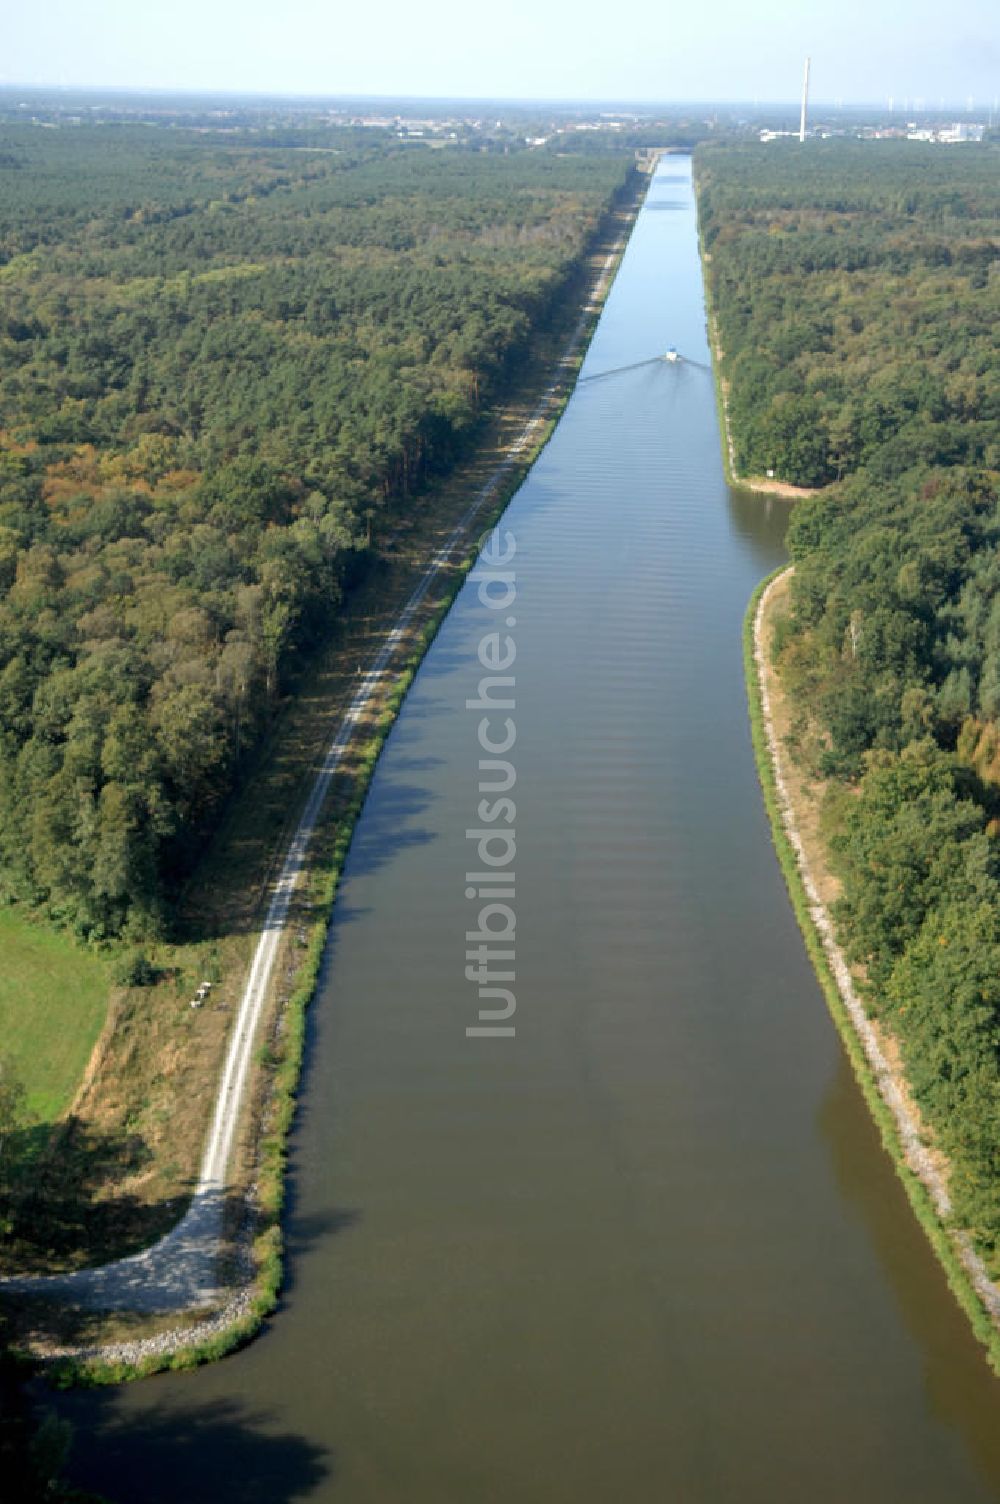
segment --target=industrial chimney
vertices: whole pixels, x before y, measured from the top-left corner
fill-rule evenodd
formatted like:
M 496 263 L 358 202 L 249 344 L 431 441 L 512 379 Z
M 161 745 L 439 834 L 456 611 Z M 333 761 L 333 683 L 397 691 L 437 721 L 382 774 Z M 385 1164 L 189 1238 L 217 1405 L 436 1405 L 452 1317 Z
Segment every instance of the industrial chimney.
M 801 102 L 800 125 L 799 138 L 800 142 L 804 142 L 806 134 L 807 111 L 810 65 L 810 59 L 807 55 L 805 62 Z

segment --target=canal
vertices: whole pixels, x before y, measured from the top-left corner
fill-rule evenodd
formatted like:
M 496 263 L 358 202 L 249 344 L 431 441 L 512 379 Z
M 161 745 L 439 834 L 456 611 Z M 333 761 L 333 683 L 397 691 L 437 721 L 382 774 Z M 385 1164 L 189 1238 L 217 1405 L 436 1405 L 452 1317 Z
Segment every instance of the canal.
M 783 558 L 784 504 L 728 491 L 721 465 L 688 159 L 664 159 L 651 185 L 574 394 L 550 442 L 500 524 L 513 546 L 511 601 L 468 581 L 422 666 L 380 762 L 347 866 L 310 1033 L 302 1106 L 293 1145 L 289 1281 L 280 1316 L 248 1351 L 204 1371 L 68 1399 L 77 1479 L 121 1501 L 362 1504 L 875 1504 L 963 1504 L 1000 1499 L 999 1391 L 925 1244 L 855 1088 L 800 941 L 772 851 L 751 755 L 741 665 L 740 622 L 755 583 Z M 514 741 L 516 872 L 512 1034 L 469 1037 L 479 1005 L 465 956 L 482 901 L 466 898 L 466 872 L 483 867 L 466 830 L 482 828 L 478 698 L 483 638 L 498 629 L 517 651 L 509 675 Z M 674 344 L 685 359 L 636 366 Z

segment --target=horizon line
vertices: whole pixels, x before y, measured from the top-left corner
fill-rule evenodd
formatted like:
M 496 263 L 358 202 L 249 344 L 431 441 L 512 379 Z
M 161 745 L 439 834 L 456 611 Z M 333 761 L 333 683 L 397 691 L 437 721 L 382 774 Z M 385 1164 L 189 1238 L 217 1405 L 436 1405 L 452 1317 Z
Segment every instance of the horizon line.
M 217 86 L 27 82 L 0 80 L 0 91 L 77 92 L 99 94 L 216 99 L 318 102 L 353 102 L 481 104 L 586 106 L 611 104 L 644 109 L 667 109 L 720 106 L 758 110 L 766 108 L 799 108 L 799 96 L 762 98 L 729 96 L 694 96 L 665 100 L 615 95 L 532 95 L 378 92 L 341 90 L 332 92 Z M 957 108 L 969 114 L 968 95 L 963 99 L 947 99 L 929 106 L 924 95 L 904 96 L 893 95 L 880 99 L 849 100 L 841 97 L 811 99 L 811 108 L 823 107 L 841 112 L 863 109 L 881 109 L 893 114 L 914 113 L 936 113 Z M 974 103 L 977 109 L 991 110 L 988 98 Z

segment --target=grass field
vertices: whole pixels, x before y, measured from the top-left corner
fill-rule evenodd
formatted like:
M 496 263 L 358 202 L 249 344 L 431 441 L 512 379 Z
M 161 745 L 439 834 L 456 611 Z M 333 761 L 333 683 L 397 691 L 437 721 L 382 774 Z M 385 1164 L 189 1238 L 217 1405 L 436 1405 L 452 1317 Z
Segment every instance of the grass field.
M 71 1102 L 106 1016 L 110 983 L 106 963 L 68 938 L 24 919 L 14 910 L 0 908 L 0 1056 L 5 1056 L 28 1092 L 28 1107 L 40 1122 L 54 1122 Z

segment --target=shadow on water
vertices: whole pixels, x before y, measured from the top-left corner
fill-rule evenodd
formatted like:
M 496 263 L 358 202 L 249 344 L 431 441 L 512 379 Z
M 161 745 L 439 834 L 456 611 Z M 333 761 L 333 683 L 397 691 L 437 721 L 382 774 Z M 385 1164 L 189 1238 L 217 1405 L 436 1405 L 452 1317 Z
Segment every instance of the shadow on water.
M 796 501 L 772 495 L 757 493 L 732 487 L 728 489 L 730 518 L 734 528 L 759 564 L 762 574 L 776 567 L 784 550 L 784 540 Z
M 983 1402 L 985 1356 L 949 1289 L 925 1236 L 908 1205 L 903 1188 L 880 1142 L 878 1131 L 860 1095 L 847 1059 L 840 1051 L 836 1071 L 817 1118 L 819 1130 L 829 1150 L 833 1170 L 844 1201 L 858 1214 L 923 1361 L 923 1385 L 930 1410 L 942 1423 L 961 1437 L 987 1482 L 1000 1476 L 1000 1433 L 993 1413 Z M 1000 1381 L 995 1391 L 1000 1400 Z
M 239 1500 L 241 1504 L 287 1504 L 312 1496 L 318 1487 L 335 1476 L 335 1457 L 330 1450 L 276 1425 L 269 1411 L 228 1399 L 172 1404 L 159 1411 L 150 1407 L 131 1412 L 123 1407 L 115 1391 L 101 1390 L 65 1396 L 59 1410 L 73 1425 L 77 1444 L 71 1447 L 69 1469 L 77 1486 L 99 1489 L 113 1504 L 177 1504 L 181 1500 Z M 162 1381 L 149 1379 L 151 1398 Z M 155 1466 L 144 1465 L 147 1459 L 155 1459 Z
M 411 695 L 407 701 L 407 721 L 432 720 L 437 717 L 449 714 L 454 707 L 448 701 L 421 693 L 419 697 Z M 433 671 L 429 669 L 426 660 L 420 672 L 424 683 L 433 676 Z
M 362 1214 L 355 1209 L 334 1210 L 308 1214 L 302 1211 L 298 1171 L 289 1174 L 286 1183 L 286 1208 L 283 1220 L 283 1232 L 285 1252 L 284 1275 L 281 1294 L 283 1303 L 296 1289 L 302 1257 L 320 1240 L 328 1241 L 358 1225 Z
M 442 757 L 435 755 L 409 756 L 394 751 L 393 762 L 393 771 L 418 772 L 430 771 L 445 764 L 446 760 Z
M 366 805 L 363 838 L 355 842 L 351 849 L 350 864 L 352 876 L 369 876 L 402 851 L 431 844 L 437 837 L 437 831 L 425 828 L 405 828 L 407 822 L 425 813 L 432 802 L 432 796 L 427 789 L 415 784 L 384 780 L 379 783 L 377 797 L 369 799 Z M 342 916 L 338 909 L 338 923 Z
M 316 1491 L 336 1478 L 335 1449 L 289 1430 L 281 1405 L 248 1404 L 240 1397 L 208 1397 L 193 1373 L 156 1376 L 141 1382 L 142 1403 L 136 1407 L 137 1387 L 72 1390 L 58 1394 L 58 1414 L 74 1428 L 67 1469 L 75 1487 L 96 1489 L 111 1504 L 175 1504 L 181 1500 L 213 1500 L 221 1504 L 283 1504 L 316 1496 Z M 302 1213 L 297 1205 L 294 1177 L 289 1184 L 290 1212 L 286 1220 L 287 1275 L 282 1299 L 294 1286 L 296 1268 L 312 1247 L 355 1225 L 359 1215 L 351 1210 Z M 37 1379 L 30 1386 L 33 1400 L 42 1412 L 52 1409 L 54 1393 Z M 81 1313 L 81 1327 L 70 1339 L 84 1343 L 92 1336 Z M 0 1477 L 0 1499 L 14 1504 Z M 267 1344 L 269 1322 L 258 1342 Z

